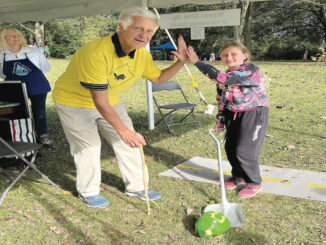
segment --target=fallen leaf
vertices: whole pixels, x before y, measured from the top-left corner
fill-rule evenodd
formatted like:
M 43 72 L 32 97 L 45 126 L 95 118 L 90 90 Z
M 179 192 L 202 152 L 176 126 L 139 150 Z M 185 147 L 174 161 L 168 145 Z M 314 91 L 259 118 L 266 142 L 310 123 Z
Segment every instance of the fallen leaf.
M 2 220 L 0 221 L 8 221 L 14 218 L 14 216 L 13 215 L 9 215 L 0 219 Z
M 28 214 L 25 214 L 22 216 L 28 219 L 31 219 L 32 216 Z
M 40 196 L 41 198 L 45 198 L 46 196 L 45 192 L 44 194 L 43 192 Z
M 188 215 L 192 214 L 194 210 L 192 208 L 188 208 L 186 212 L 187 212 L 187 216 Z
M 63 242 L 62 242 L 56 245 L 65 245 L 69 244 L 69 241 L 65 241 Z
M 172 241 L 176 241 L 178 237 L 174 235 L 170 234 L 168 234 L 169 239 L 170 243 Z
M 57 235 L 61 235 L 65 233 L 64 232 L 62 229 L 52 226 L 54 227 L 50 227 L 49 230 L 55 234 Z
M 49 230 L 54 233 L 57 231 L 57 227 L 52 226 L 54 227 L 49 227 Z
M 115 157 L 109 160 L 112 162 L 113 163 L 118 163 L 118 161 Z
M 153 158 L 149 156 L 145 156 L 145 161 L 149 163 L 153 160 Z
M 143 221 L 139 223 L 138 226 L 138 227 L 145 228 L 146 226 L 145 221 L 144 223 Z
M 293 145 L 288 145 L 286 148 L 289 150 L 295 149 L 297 148 Z
M 86 230 L 86 234 L 89 239 L 89 240 L 93 240 L 94 238 L 94 236 L 88 232 Z

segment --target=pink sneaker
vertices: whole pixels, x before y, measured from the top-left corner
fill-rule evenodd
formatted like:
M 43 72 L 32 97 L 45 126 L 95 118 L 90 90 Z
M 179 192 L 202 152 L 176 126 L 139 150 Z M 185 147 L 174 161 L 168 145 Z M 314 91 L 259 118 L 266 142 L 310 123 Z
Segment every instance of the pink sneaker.
M 245 184 L 247 185 L 238 193 L 239 197 L 244 198 L 251 197 L 255 196 L 258 192 L 262 190 L 262 184 L 258 185 L 249 184 Z
M 244 185 L 246 184 L 244 180 L 245 179 L 243 179 L 239 177 L 233 177 L 233 176 L 228 179 L 228 180 L 224 182 L 225 188 L 231 190 L 236 188 L 236 187 L 240 185 Z

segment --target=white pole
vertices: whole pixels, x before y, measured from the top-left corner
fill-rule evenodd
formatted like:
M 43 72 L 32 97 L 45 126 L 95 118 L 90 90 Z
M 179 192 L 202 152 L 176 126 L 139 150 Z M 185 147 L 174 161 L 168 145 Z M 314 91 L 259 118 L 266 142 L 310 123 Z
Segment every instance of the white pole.
M 148 118 L 149 130 L 153 130 L 155 128 L 154 121 L 154 108 L 153 104 L 152 89 L 152 83 L 148 80 L 146 80 L 146 86 L 147 96 L 147 100 Z M 146 48 L 150 53 L 150 46 L 148 43 L 146 46 Z
M 146 80 L 146 88 L 147 100 L 148 118 L 149 130 L 153 130 L 155 128 L 154 123 L 154 110 L 152 92 L 152 83 L 148 80 Z M 142 6 L 147 9 L 148 9 L 148 2 L 147 0 L 143 0 L 142 2 Z M 150 52 L 150 47 L 149 43 L 148 43 L 145 48 Z

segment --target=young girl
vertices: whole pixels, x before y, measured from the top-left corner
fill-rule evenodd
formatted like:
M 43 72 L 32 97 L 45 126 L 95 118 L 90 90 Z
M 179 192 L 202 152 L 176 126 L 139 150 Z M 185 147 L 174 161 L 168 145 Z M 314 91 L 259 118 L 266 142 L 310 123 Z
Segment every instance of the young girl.
M 255 196 L 262 188 L 262 181 L 259 168 L 258 159 L 265 135 L 267 127 L 269 107 L 268 100 L 266 94 L 265 80 L 259 68 L 252 64 L 245 63 L 249 56 L 249 52 L 245 46 L 238 42 L 233 42 L 223 45 L 219 52 L 222 61 L 228 68 L 226 72 L 221 72 L 214 67 L 201 62 L 191 45 L 188 49 L 188 56 L 190 61 L 205 75 L 216 82 L 217 90 L 218 111 L 215 131 L 219 132 L 226 128 L 226 137 L 225 148 L 228 159 L 232 167 L 232 177 L 225 182 L 226 189 L 239 189 L 238 195 L 243 198 Z

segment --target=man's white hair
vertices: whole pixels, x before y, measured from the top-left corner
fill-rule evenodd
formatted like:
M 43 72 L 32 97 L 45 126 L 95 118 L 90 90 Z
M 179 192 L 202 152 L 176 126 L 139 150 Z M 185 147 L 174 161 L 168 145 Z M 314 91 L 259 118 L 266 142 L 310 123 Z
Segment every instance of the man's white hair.
M 159 22 L 158 18 L 155 13 L 154 13 L 151 11 L 144 8 L 138 7 L 133 7 L 135 8 L 130 8 L 122 10 L 120 13 L 118 20 L 118 27 L 117 31 L 119 31 L 119 24 L 121 24 L 123 28 L 123 29 L 127 29 L 133 22 L 133 17 L 136 16 L 140 16 L 145 18 L 149 18 L 155 21 L 156 24 L 154 32 L 155 31 L 159 28 Z

